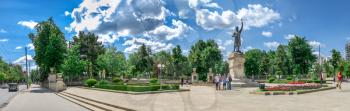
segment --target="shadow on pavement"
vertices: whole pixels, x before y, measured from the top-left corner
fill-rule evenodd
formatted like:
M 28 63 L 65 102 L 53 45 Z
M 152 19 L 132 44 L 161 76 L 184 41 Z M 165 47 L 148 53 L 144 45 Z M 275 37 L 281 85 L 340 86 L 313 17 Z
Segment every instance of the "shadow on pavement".
M 53 92 L 45 88 L 39 88 L 41 87 L 38 88 L 34 88 L 30 90 L 30 93 L 53 93 Z

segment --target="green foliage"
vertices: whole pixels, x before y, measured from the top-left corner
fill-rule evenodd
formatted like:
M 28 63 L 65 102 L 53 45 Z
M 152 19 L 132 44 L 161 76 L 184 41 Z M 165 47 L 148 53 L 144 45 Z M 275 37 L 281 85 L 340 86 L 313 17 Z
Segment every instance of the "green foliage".
M 291 76 L 287 76 L 286 80 L 292 80 L 295 79 Z
M 276 54 L 275 63 L 277 67 L 276 67 L 278 71 L 275 73 L 278 75 L 286 75 L 288 73 L 289 65 L 289 60 L 287 56 L 287 55 L 285 47 L 287 46 L 279 45 L 277 49 Z M 279 71 L 281 72 L 278 72 Z
M 158 91 L 162 86 L 162 90 L 179 90 L 179 85 L 171 84 L 169 85 L 97 85 L 94 87 L 98 88 L 107 89 L 123 91 L 142 92 L 151 91 Z
M 288 44 L 289 49 L 291 53 L 291 57 L 294 64 L 294 68 L 298 68 L 299 71 L 296 73 L 301 74 L 307 74 L 307 73 L 311 67 L 313 62 L 315 62 L 316 58 L 312 53 L 312 47 L 308 44 L 307 40 L 303 37 L 296 36 L 290 40 Z
M 188 59 L 192 68 L 196 68 L 196 70 L 199 76 L 199 80 L 206 81 L 207 77 L 206 76 L 209 70 L 209 68 L 214 68 L 215 64 L 220 64 L 222 61 L 222 57 L 221 52 L 218 47 L 218 44 L 213 40 L 207 40 L 206 42 L 202 40 L 198 40 L 191 48 L 190 52 L 188 56 Z M 213 69 L 214 71 L 217 69 Z
M 87 70 L 88 74 L 95 76 L 97 76 L 98 70 L 97 60 L 98 56 L 104 53 L 104 48 L 101 41 L 100 43 L 98 40 L 98 36 L 93 33 L 87 32 L 89 33 L 79 32 L 78 36 L 74 36 L 73 39 L 74 40 L 73 43 L 75 45 L 79 45 L 79 52 L 82 59 L 87 61 L 89 65 L 88 69 Z
M 6 78 L 6 74 L 2 72 L 0 72 L 0 81 L 4 81 Z
M 143 44 L 139 47 L 138 51 L 134 53 L 129 55 L 128 63 L 130 68 L 129 67 L 129 72 L 131 72 L 135 77 L 138 74 L 143 74 L 147 72 L 151 72 L 152 71 L 153 61 L 151 56 L 152 54 L 150 49 L 146 47 L 147 46 Z
M 254 49 L 247 51 L 245 54 L 245 58 L 244 69 L 246 76 L 250 76 L 259 74 L 259 65 L 261 62 L 259 61 L 262 56 L 262 52 L 258 49 Z
M 98 86 L 103 85 L 108 85 L 109 83 L 109 82 L 105 80 L 102 80 L 98 81 L 96 85 L 100 85 Z
M 63 75 L 66 79 L 67 77 L 69 81 L 77 80 L 81 74 L 82 74 L 85 69 L 86 63 L 86 61 L 82 60 L 80 57 L 79 50 L 79 46 L 77 45 L 73 45 L 68 51 L 67 57 L 65 59 L 63 64 L 62 65 L 62 69 Z
M 149 84 L 153 85 L 160 84 L 159 80 L 156 78 L 152 78 L 149 82 Z
M 97 63 L 101 71 L 102 70 L 104 69 L 106 72 L 106 76 L 109 77 L 117 75 L 119 76 L 124 74 L 125 72 L 126 74 L 126 59 L 123 53 L 121 52 L 117 52 L 116 48 L 114 46 L 110 46 L 103 54 L 99 55 L 97 59 Z
M 268 83 L 272 83 L 277 79 L 275 77 L 271 77 L 268 79 Z
M 180 76 L 181 75 L 185 75 L 190 76 L 191 70 L 193 68 L 191 68 L 186 56 L 183 55 L 182 52 L 181 48 L 178 44 L 176 47 L 172 49 L 172 53 L 171 57 L 173 68 L 173 72 L 174 72 L 176 77 Z
M 65 55 L 64 55 L 66 51 L 66 45 L 67 47 L 65 40 L 64 35 L 56 25 L 51 17 L 46 21 L 44 21 L 39 23 L 35 26 L 36 30 L 36 34 L 29 34 L 29 36 L 32 41 L 35 48 L 35 56 L 34 58 L 36 62 L 40 68 L 41 76 L 41 81 L 45 80 L 48 76 L 49 70 L 51 67 L 58 71 L 60 71 L 60 67 L 63 62 Z
M 118 84 L 122 84 L 123 82 L 123 81 L 120 77 L 117 77 L 113 78 L 112 82 Z
M 97 82 L 97 80 L 95 79 L 89 78 L 91 79 L 87 79 L 85 82 L 85 84 L 89 87 L 90 87 L 94 86 Z

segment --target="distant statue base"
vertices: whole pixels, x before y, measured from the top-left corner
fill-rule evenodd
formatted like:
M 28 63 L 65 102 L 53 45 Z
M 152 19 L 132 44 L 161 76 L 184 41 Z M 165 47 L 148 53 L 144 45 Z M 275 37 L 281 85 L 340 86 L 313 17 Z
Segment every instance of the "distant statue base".
M 48 88 L 53 91 L 59 92 L 65 90 L 66 88 L 66 86 L 64 82 L 63 81 L 62 77 L 58 76 L 56 75 L 58 74 L 51 73 L 50 75 L 49 73 L 48 82 L 49 80 Z
M 244 72 L 244 66 L 245 58 L 243 53 L 239 52 L 232 52 L 229 56 L 229 71 L 230 75 L 233 79 L 232 83 L 231 81 L 231 86 L 236 87 L 257 87 L 258 85 L 258 83 L 246 78 Z
M 232 52 L 229 56 L 229 62 L 228 60 L 229 64 L 229 72 L 232 78 L 235 79 L 243 79 L 244 77 L 244 66 L 245 58 L 243 53 L 237 52 Z

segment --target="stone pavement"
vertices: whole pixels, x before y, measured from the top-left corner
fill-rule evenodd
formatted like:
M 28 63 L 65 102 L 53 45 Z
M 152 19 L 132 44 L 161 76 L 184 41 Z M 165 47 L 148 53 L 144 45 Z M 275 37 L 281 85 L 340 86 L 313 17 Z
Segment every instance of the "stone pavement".
M 257 88 L 246 88 L 236 89 L 232 91 L 215 91 L 213 87 L 199 86 L 192 86 L 191 91 L 185 92 L 162 93 L 154 94 L 134 95 L 100 91 L 78 88 L 68 88 L 65 92 L 74 94 L 115 105 L 142 111 L 346 111 L 350 110 L 350 83 L 344 83 L 343 90 L 330 90 L 306 94 L 301 95 L 281 96 L 273 96 L 253 95 L 248 93 Z
M 32 85 L 30 89 L 29 90 L 25 90 L 21 92 L 15 97 L 12 100 L 6 107 L 1 110 L 3 111 L 88 111 L 88 110 L 80 106 L 62 98 L 58 96 L 54 93 L 48 90 L 37 85 Z

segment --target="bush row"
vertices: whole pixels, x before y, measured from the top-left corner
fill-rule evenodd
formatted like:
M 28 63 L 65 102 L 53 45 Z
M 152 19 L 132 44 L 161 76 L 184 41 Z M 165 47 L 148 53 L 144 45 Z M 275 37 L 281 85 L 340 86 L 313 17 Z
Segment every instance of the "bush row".
M 142 92 L 149 91 L 156 91 L 160 90 L 160 87 L 162 87 L 162 90 L 177 90 L 179 89 L 179 85 L 172 84 L 170 85 L 151 85 L 145 86 L 129 85 L 114 85 L 107 84 L 103 85 L 95 85 L 96 88 L 109 89 L 113 90 L 126 91 Z

